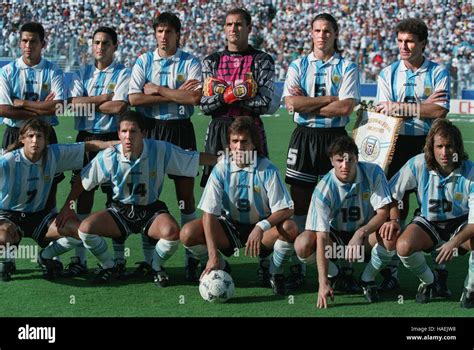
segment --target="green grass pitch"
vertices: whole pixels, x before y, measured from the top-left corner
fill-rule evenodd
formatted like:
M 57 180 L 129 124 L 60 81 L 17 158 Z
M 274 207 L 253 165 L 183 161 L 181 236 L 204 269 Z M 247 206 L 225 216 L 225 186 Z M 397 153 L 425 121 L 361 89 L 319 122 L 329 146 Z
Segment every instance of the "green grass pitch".
M 97 287 L 90 284 L 91 273 L 86 278 L 70 279 L 60 279 L 50 282 L 42 279 L 41 272 L 36 264 L 28 260 L 17 260 L 17 270 L 11 282 L 0 284 L 0 316 L 12 317 L 49 316 L 81 317 L 94 316 L 141 316 L 150 317 L 171 316 L 214 317 L 218 316 L 235 317 L 243 316 L 258 317 L 291 316 L 308 317 L 374 317 L 383 316 L 387 317 L 472 316 L 472 311 L 459 308 L 459 302 L 463 281 L 467 272 L 467 257 L 460 257 L 448 264 L 449 284 L 454 296 L 450 299 L 436 299 L 428 305 L 415 304 L 414 298 L 419 281 L 403 267 L 399 268 L 401 287 L 398 291 L 381 296 L 381 302 L 369 306 L 362 295 L 346 295 L 338 294 L 328 310 L 317 310 L 315 306 L 317 295 L 317 274 L 314 266 L 308 269 L 304 289 L 286 297 L 272 296 L 271 290 L 259 287 L 256 281 L 257 260 L 242 256 L 230 258 L 236 289 L 235 297 L 226 304 L 210 304 L 201 299 L 197 286 L 184 282 L 183 249 L 181 245 L 178 251 L 169 261 L 167 267 L 173 285 L 168 288 L 159 290 L 151 281 L 114 281 L 109 285 Z M 276 115 L 264 119 L 271 159 L 284 175 L 285 163 L 288 143 L 294 124 L 285 110 L 281 109 Z M 126 264 L 130 270 L 136 262 L 142 260 L 140 235 L 133 235 L 125 242 L 129 252 Z M 72 118 L 63 117 L 60 121 L 60 126 L 56 128 L 60 142 L 73 142 L 76 135 Z M 470 122 L 458 116 L 451 116 L 462 130 L 467 151 L 473 154 L 474 128 Z M 209 118 L 197 112 L 193 118 L 199 148 L 203 150 L 204 138 Z M 167 179 L 161 199 L 167 203 L 175 217 L 179 218 L 173 183 Z M 58 192 L 58 204 L 62 205 L 70 187 L 69 178 L 61 183 Z M 94 210 L 100 210 L 104 204 L 103 195 L 97 191 Z M 96 263 L 96 259 L 89 254 L 88 264 L 91 271 Z M 198 202 L 202 191 L 196 183 L 195 195 Z M 361 273 L 362 264 L 356 264 L 356 277 Z M 23 239 L 22 244 L 35 245 L 31 239 Z M 68 263 L 71 252 L 62 257 L 63 262 Z

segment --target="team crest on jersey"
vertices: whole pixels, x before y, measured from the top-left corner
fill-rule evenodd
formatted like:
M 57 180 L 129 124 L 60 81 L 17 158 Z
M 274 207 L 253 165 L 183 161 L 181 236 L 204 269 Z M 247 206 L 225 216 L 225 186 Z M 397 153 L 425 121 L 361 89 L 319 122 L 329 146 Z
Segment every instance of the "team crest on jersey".
M 254 192 L 259 193 L 260 193 L 260 187 L 258 186 L 254 186 Z
M 425 87 L 424 90 L 424 95 L 427 96 L 431 95 L 432 89 L 429 87 Z
M 378 138 L 372 135 L 367 137 L 362 141 L 362 146 L 360 151 L 362 158 L 366 161 L 371 162 L 375 160 L 379 155 L 380 151 L 380 142 Z
M 43 83 L 42 86 L 42 90 L 49 90 L 49 85 L 47 83 Z
M 338 84 L 341 80 L 341 77 L 338 75 L 334 75 L 332 78 L 332 80 L 334 84 Z
M 457 201 L 461 201 L 463 198 L 463 194 L 458 192 L 456 192 L 454 196 L 454 199 Z
M 107 86 L 107 90 L 110 91 L 114 91 L 116 86 L 116 84 L 112 83 L 111 83 Z
M 149 173 L 149 177 L 152 179 L 156 179 L 157 173 L 157 171 L 155 170 L 151 170 Z
M 185 78 L 183 74 L 178 74 L 176 79 L 177 79 L 178 82 L 184 82 L 185 80 Z
M 362 195 L 362 199 L 365 200 L 369 200 L 370 196 L 370 193 L 368 192 L 363 192 Z
M 47 182 L 51 180 L 51 176 L 47 175 L 44 176 L 44 181 Z

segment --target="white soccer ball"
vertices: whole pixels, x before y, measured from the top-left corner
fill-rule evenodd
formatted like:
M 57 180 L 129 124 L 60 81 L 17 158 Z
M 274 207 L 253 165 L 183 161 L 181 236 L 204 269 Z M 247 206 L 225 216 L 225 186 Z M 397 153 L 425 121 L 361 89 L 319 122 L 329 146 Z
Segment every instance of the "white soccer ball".
M 200 294 L 204 300 L 213 303 L 224 303 L 228 301 L 234 295 L 235 287 L 233 280 L 230 274 L 222 270 L 213 270 L 208 274 L 203 277 L 200 281 L 199 290 Z

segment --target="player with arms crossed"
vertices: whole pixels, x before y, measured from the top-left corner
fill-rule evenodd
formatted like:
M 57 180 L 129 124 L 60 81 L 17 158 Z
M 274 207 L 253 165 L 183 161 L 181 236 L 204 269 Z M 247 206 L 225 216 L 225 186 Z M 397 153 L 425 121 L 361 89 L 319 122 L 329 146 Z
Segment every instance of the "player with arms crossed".
M 462 254 L 474 248 L 474 165 L 465 152 L 460 130 L 447 119 L 438 119 L 433 124 L 427 136 L 423 154 L 411 158 L 389 182 L 394 200 L 401 200 L 407 191 L 416 190 L 420 207 L 420 211 L 403 231 L 397 242 L 397 252 L 404 266 L 417 276 L 421 281 L 416 296 L 416 303 L 427 303 L 435 296 L 444 296 L 444 292 L 435 281 L 439 276 L 428 267 L 423 252 L 435 252 L 435 263 L 443 264 L 450 260 L 456 252 Z M 461 303 L 461 307 L 474 308 L 474 257 L 471 251 L 468 276 L 465 282 Z M 396 218 L 399 214 L 398 205 L 390 209 L 390 216 Z M 387 230 L 392 229 L 387 222 Z
M 137 110 L 146 116 L 146 138 L 168 141 L 184 149 L 195 151 L 197 149 L 194 128 L 191 120 L 194 110 L 193 106 L 199 104 L 202 95 L 201 72 L 201 64 L 197 58 L 179 48 L 181 22 L 177 16 L 168 12 L 164 12 L 154 19 L 153 24 L 157 46 L 156 50 L 141 55 L 137 60 L 133 68 L 129 91 L 131 106 L 137 106 Z M 181 226 L 196 218 L 194 191 L 194 177 L 188 177 L 168 175 L 174 181 L 181 217 Z M 139 264 L 134 275 L 146 275 L 151 269 L 150 265 L 155 242 L 148 237 L 142 235 L 142 239 L 145 261 Z M 198 260 L 192 258 L 192 254 L 186 251 L 185 268 L 185 279 L 189 281 L 196 281 Z
M 203 218 L 190 222 L 183 227 L 180 233 L 181 242 L 199 258 L 204 268 L 203 275 L 213 270 L 230 270 L 228 263 L 222 255 L 230 256 L 245 245 L 245 254 L 253 257 L 270 255 L 273 250 L 270 268 L 271 277 L 270 281 L 274 294 L 286 295 L 285 279 L 283 274 L 284 264 L 294 253 L 293 243 L 298 233 L 296 225 L 290 218 L 293 213 L 291 199 L 279 175 L 278 169 L 258 151 L 260 139 L 257 127 L 251 117 L 239 117 L 230 126 L 228 130 L 229 145 L 231 156 L 221 160 L 213 169 L 204 191 L 198 207 L 204 211 Z
M 164 268 L 164 264 L 177 250 L 179 242 L 179 227 L 175 220 L 169 213 L 166 204 L 158 199 L 162 189 L 165 174 L 170 174 L 191 177 L 197 175 L 199 165 L 215 164 L 216 156 L 184 150 L 167 142 L 144 139 L 143 116 L 136 112 L 128 111 L 120 117 L 118 135 L 121 142 L 113 148 L 99 153 L 81 172 L 81 178 L 76 180 L 58 219 L 58 227 L 62 227 L 66 219 L 75 214 L 69 205 L 84 191 L 106 182 L 111 182 L 113 191 L 113 201 L 107 209 L 92 214 L 80 223 L 79 234 L 85 247 L 95 255 L 100 262 L 100 268 L 94 278 L 93 283 L 105 283 L 118 274 L 116 263 L 107 249 L 107 244 L 102 236 L 112 238 L 122 244 L 130 234 L 141 232 L 157 241 L 152 262 L 155 284 L 159 287 L 169 286 L 169 277 Z
M 361 284 L 367 300 L 372 303 L 379 300 L 375 276 L 388 263 L 396 253 L 396 236 L 391 232 L 383 233 L 377 231 L 387 219 L 389 211 L 389 205 L 392 201 L 387 181 L 384 172 L 378 165 L 358 161 L 358 147 L 350 136 L 340 136 L 329 146 L 328 153 L 333 169 L 323 177 L 314 190 L 306 225 L 306 231 L 300 234 L 295 242 L 295 249 L 299 258 L 307 264 L 318 264 L 319 286 L 317 308 L 327 308 L 327 297 L 333 298 L 333 288 L 337 289 L 350 283 L 353 277 L 340 270 L 331 260 L 340 257 L 334 251 L 334 247 L 343 246 L 345 259 L 352 263 L 371 253 L 371 258 L 361 276 Z

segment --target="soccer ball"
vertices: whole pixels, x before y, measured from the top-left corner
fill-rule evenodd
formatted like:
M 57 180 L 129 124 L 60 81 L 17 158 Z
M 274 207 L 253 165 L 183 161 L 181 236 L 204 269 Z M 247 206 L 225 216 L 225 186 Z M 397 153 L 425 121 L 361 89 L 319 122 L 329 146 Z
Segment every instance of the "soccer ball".
M 222 270 L 213 270 L 208 274 L 203 277 L 200 281 L 199 290 L 200 294 L 204 300 L 213 303 L 224 303 L 228 301 L 234 294 L 235 286 L 231 275 L 226 272 Z

